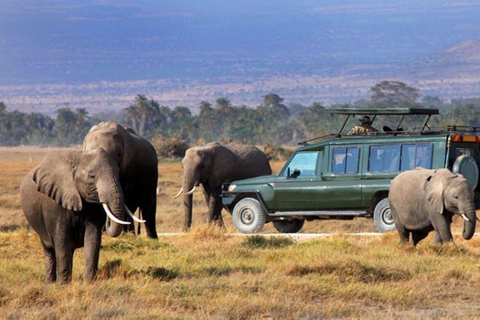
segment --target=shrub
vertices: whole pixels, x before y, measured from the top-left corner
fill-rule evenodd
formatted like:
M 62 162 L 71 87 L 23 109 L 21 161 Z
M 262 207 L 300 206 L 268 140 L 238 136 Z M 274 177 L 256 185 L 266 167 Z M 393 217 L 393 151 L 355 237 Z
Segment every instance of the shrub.
M 161 159 L 179 158 L 183 158 L 187 149 L 190 147 L 186 141 L 174 136 L 175 137 L 167 137 L 159 136 L 152 139 L 151 143 L 155 148 L 157 152 L 158 157 Z

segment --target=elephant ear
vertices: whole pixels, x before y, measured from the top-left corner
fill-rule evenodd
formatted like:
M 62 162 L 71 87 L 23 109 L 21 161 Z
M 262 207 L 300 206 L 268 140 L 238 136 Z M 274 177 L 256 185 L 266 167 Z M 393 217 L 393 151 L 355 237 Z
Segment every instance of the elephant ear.
M 438 175 L 437 171 L 432 172 L 434 173 L 428 175 L 425 182 L 425 191 L 427 200 L 437 213 L 443 214 L 444 208 L 444 184 L 442 179 Z
M 232 181 L 235 168 L 237 162 L 237 158 L 233 152 L 224 146 L 219 144 L 214 144 L 210 151 L 212 155 L 213 162 L 212 171 L 212 177 L 211 182 L 215 185 L 219 185 L 225 182 L 230 182 Z
M 64 208 L 73 211 L 82 211 L 82 199 L 76 185 L 74 178 L 74 169 L 81 154 L 81 151 L 62 151 L 48 154 L 34 172 L 33 179 L 37 186 L 37 191 L 42 192 Z

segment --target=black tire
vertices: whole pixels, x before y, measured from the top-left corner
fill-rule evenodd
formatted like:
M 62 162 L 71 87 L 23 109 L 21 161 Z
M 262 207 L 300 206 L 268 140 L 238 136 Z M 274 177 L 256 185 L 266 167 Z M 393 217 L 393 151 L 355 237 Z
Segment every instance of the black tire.
M 232 214 L 232 220 L 233 224 L 238 231 L 245 234 L 254 234 L 260 232 L 263 228 L 265 224 L 266 219 L 266 215 L 260 203 L 257 199 L 253 198 L 244 198 L 237 203 L 234 207 Z
M 281 233 L 295 233 L 299 232 L 302 228 L 304 224 L 304 220 L 298 219 L 294 219 L 290 220 L 279 220 L 273 221 L 273 224 L 276 230 Z
M 377 228 L 380 232 L 386 232 L 390 231 L 395 230 L 395 226 L 393 218 L 391 214 L 390 206 L 389 205 L 388 198 L 385 198 L 379 201 L 375 207 L 373 218 L 375 224 Z

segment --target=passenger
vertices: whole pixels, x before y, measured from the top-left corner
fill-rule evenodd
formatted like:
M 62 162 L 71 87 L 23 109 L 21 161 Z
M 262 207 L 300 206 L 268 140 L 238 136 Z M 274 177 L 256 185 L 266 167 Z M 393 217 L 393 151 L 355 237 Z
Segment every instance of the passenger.
M 369 116 L 364 116 L 359 120 L 361 123 L 361 125 L 354 126 L 348 133 L 348 135 L 359 135 L 370 134 L 374 134 L 378 132 L 378 130 L 373 127 L 372 126 L 372 122 Z

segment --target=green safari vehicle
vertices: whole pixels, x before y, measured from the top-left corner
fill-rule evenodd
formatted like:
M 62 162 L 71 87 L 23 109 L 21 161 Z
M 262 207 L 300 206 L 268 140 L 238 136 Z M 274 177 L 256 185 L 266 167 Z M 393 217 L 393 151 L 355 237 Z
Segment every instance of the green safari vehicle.
M 294 233 L 300 231 L 306 221 L 318 219 L 352 219 L 356 217 L 372 218 L 379 231 L 383 232 L 395 229 L 388 202 L 390 181 L 401 172 L 419 167 L 430 169 L 446 168 L 464 175 L 475 190 L 476 199 L 480 199 L 477 185 L 480 160 L 480 128 L 452 126 L 442 130 L 433 130 L 427 124 L 431 116 L 439 113 L 437 109 L 385 108 L 379 109 L 353 108 L 337 108 L 326 111 L 331 113 L 348 115 L 339 133 L 303 142 L 301 147 L 294 152 L 278 175 L 264 176 L 231 182 L 223 185 L 222 200 L 224 208 L 231 214 L 234 226 L 242 233 L 257 233 L 261 231 L 265 223 L 272 222 L 277 231 L 284 233 Z M 373 115 L 373 120 L 378 115 L 402 115 L 401 120 L 396 129 L 384 128 L 384 132 L 359 135 L 345 135 L 341 133 L 351 115 Z M 422 127 L 409 132 L 403 131 L 400 126 L 404 118 L 409 115 L 423 115 L 427 117 Z

